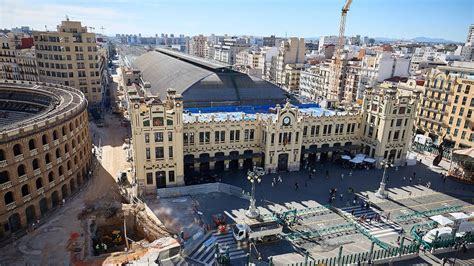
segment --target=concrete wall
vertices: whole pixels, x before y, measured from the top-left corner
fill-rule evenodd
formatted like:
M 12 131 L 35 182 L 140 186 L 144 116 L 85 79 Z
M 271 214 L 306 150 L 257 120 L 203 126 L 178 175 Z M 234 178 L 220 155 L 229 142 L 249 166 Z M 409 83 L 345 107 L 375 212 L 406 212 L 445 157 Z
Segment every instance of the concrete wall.
M 238 197 L 245 196 L 242 189 L 238 187 L 218 182 L 212 183 L 196 185 L 180 187 L 173 187 L 169 188 L 157 189 L 157 193 L 158 197 L 162 198 L 177 197 L 188 195 L 207 194 L 207 193 L 216 192 L 225 193 L 231 195 L 237 196 Z

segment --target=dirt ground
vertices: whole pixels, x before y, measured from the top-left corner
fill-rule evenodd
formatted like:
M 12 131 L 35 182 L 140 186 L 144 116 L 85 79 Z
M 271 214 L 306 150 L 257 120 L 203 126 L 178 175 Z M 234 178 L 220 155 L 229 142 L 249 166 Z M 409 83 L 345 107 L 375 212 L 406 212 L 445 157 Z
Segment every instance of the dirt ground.
M 125 151 L 123 147 L 124 140 L 127 136 L 127 128 L 120 126 L 120 119 L 114 115 L 108 113 L 105 117 L 106 126 L 98 129 L 92 121 L 90 124 L 91 136 L 95 145 L 100 145 L 102 150 L 98 155 L 100 163 L 95 169 L 93 177 L 73 198 L 66 201 L 65 205 L 60 207 L 43 225 L 13 243 L 3 247 L 0 256 L 0 265 L 72 265 L 95 265 L 100 264 L 101 260 L 82 262 L 90 244 L 85 241 L 88 236 L 85 230 L 88 223 L 84 220 L 79 220 L 78 216 L 83 210 L 86 205 L 99 203 L 104 204 L 110 203 L 115 204 L 120 203 L 120 198 L 117 185 L 115 181 L 117 173 L 130 167 L 126 160 Z

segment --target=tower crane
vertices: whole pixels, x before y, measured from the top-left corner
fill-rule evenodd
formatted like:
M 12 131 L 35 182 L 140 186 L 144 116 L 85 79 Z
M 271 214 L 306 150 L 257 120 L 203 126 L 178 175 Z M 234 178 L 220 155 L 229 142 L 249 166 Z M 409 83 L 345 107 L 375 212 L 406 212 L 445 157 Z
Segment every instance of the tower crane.
M 330 83 L 330 95 L 336 99 L 329 99 L 331 100 L 340 101 L 339 80 L 340 82 L 341 68 L 342 64 L 341 57 L 343 51 L 344 45 L 344 37 L 346 21 L 346 16 L 352 2 L 352 0 L 346 0 L 345 4 L 341 11 L 340 25 L 339 32 L 338 41 L 335 52 L 335 59 L 333 63 L 333 69 L 332 73 L 333 73 Z

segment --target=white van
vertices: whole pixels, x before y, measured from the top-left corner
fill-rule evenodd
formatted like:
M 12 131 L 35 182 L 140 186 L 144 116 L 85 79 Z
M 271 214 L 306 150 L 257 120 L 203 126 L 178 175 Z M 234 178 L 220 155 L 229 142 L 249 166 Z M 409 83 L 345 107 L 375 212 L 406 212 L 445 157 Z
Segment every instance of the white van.
M 442 227 L 440 228 L 432 229 L 422 237 L 422 240 L 426 242 L 427 243 L 432 243 L 435 239 L 437 233 L 438 231 L 438 240 L 444 240 L 451 239 L 452 237 L 452 228 L 450 227 Z

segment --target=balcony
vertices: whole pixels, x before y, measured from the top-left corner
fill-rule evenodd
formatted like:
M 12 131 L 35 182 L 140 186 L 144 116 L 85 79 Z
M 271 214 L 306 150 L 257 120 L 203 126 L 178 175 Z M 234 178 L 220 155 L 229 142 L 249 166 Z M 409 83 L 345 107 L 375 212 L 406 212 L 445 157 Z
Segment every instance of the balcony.
M 44 193 L 44 188 L 42 187 L 38 189 L 37 190 L 37 194 L 41 195 L 42 194 Z
M 72 153 L 76 153 L 76 148 L 73 148 L 72 151 Z
M 62 162 L 62 158 L 59 158 L 56 160 L 57 164 L 63 163 Z
M 49 183 L 49 188 L 53 188 L 55 185 L 55 181 L 53 181 Z
M 43 151 L 47 151 L 49 148 L 49 144 L 45 144 L 44 146 L 43 144 Z
M 65 178 L 64 175 L 61 175 L 59 178 L 60 183 L 61 182 L 64 181 Z
M 57 146 L 59 144 L 59 140 L 54 140 L 53 143 L 54 146 Z
M 0 185 L 0 190 L 4 190 L 12 187 L 12 181 L 7 181 L 9 182 L 6 182 Z
M 6 160 L 2 160 L 1 162 L 0 160 L 0 167 L 6 167 L 7 163 L 7 161 Z
M 24 160 L 24 158 L 23 154 L 22 154 L 15 156 L 14 159 L 15 162 L 19 162 Z
M 31 200 L 32 199 L 31 195 L 27 195 L 23 197 L 23 202 L 25 202 L 25 203 Z
M 72 170 L 68 170 L 68 174 L 69 176 L 72 175 Z
M 65 141 L 68 139 L 67 135 L 66 135 L 62 137 L 62 140 Z
M 34 172 L 34 176 L 37 176 L 41 174 L 41 169 L 39 168 L 37 169 L 35 169 Z
M 52 168 L 52 163 L 48 163 L 47 165 L 46 163 L 46 169 L 48 170 Z
M 38 152 L 36 148 L 31 150 L 30 151 L 30 155 L 33 156 L 38 154 Z
M 67 160 L 70 156 L 69 152 L 67 153 L 65 153 L 65 157 Z
M 19 177 L 19 183 L 21 183 L 25 182 L 28 178 L 28 177 L 26 174 Z
M 7 212 L 8 211 L 9 211 L 15 208 L 16 208 L 16 203 L 14 202 L 11 203 L 6 205 Z

